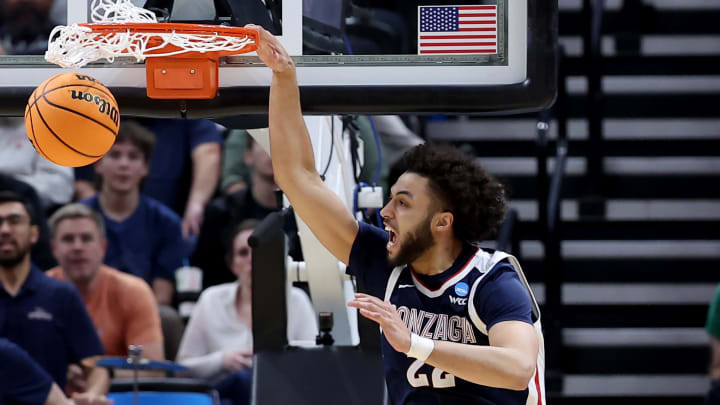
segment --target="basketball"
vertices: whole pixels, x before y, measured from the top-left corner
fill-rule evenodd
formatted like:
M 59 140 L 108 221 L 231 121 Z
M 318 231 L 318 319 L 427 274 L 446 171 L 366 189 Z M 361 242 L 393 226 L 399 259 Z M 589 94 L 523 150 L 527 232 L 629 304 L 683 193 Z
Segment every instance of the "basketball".
M 120 115 L 115 98 L 105 86 L 92 77 L 77 73 L 62 73 L 48 79 L 38 86 L 31 95 L 25 110 L 25 123 L 27 136 L 37 152 L 46 159 L 59 165 L 73 167 L 85 166 L 98 160 L 112 147 L 119 128 Z

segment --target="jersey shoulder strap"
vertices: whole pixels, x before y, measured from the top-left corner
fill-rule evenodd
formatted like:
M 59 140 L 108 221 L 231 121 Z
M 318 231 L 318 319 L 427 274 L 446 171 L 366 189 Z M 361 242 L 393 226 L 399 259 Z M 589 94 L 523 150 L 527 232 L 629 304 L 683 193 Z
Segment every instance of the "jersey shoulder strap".
M 391 296 L 397 282 L 402 272 L 405 268 L 405 266 L 396 266 L 392 271 L 388 280 L 386 287 L 384 299 L 385 301 L 389 300 Z
M 468 310 L 469 316 L 475 327 L 487 336 L 487 329 L 485 324 L 480 318 L 474 304 L 474 298 L 480 283 L 491 271 L 497 265 L 501 262 L 506 260 L 511 264 L 517 274 L 527 293 L 531 301 L 533 320 L 534 323 L 539 322 L 540 318 L 539 306 L 520 265 L 519 261 L 513 256 L 505 252 L 499 251 L 494 251 L 491 253 L 480 248 L 477 254 L 485 256 L 485 260 L 481 260 L 482 268 L 478 268 L 482 275 L 473 282 L 468 299 Z

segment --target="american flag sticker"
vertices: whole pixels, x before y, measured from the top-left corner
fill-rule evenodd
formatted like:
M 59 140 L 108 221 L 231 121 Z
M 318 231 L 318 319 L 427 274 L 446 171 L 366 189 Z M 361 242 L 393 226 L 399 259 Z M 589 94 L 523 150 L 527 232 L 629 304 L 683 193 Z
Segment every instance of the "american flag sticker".
M 497 5 L 462 5 L 460 6 L 418 6 L 418 54 L 497 54 Z

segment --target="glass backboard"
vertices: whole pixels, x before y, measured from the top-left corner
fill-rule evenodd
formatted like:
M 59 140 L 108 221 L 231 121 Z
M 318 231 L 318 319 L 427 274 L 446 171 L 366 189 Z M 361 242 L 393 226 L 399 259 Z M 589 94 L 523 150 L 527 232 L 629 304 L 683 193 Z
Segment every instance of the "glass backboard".
M 241 25 L 251 22 L 262 25 L 276 34 L 297 62 L 304 112 L 310 114 L 343 113 L 497 113 L 537 110 L 550 105 L 554 99 L 556 84 L 557 1 L 501 0 L 449 1 L 421 0 L 133 0 L 136 5 L 154 10 L 162 21 Z M 113 91 L 124 114 L 169 117 L 217 117 L 265 112 L 271 73 L 252 53 L 223 58 L 220 63 L 218 96 L 210 100 L 151 100 L 145 94 L 146 84 L 144 64 L 121 57 L 112 63 L 100 60 L 76 71 L 96 77 Z M 2 115 L 22 115 L 27 97 L 38 84 L 52 75 L 62 72 L 62 68 L 46 63 L 41 55 L 43 39 L 47 42 L 47 27 L 58 24 L 83 23 L 91 20 L 91 0 L 31 0 L 24 3 L 35 5 L 22 10 L 2 10 L 2 45 L 8 55 L 0 56 L 0 94 Z M 20 25 L 37 28 L 34 44 L 17 36 L 30 37 L 33 32 L 18 33 Z M 38 10 L 45 12 L 48 19 L 40 21 Z M 52 8 L 44 9 L 42 4 L 52 3 Z

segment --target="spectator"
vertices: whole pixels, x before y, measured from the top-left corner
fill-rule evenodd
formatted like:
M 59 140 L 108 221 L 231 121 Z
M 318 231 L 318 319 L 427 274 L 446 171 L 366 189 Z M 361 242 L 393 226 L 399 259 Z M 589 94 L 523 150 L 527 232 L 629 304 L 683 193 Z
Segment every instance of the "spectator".
M 718 285 L 715 297 L 709 309 L 706 325 L 707 332 L 710 336 L 711 344 L 711 365 L 710 370 L 711 384 L 711 388 L 708 393 L 705 400 L 705 405 L 713 405 L 720 404 L 720 285 Z
M 216 191 L 220 175 L 222 140 L 220 129 L 215 123 L 207 120 L 153 120 L 145 119 L 140 122 L 152 130 L 156 139 L 154 151 L 150 158 L 149 171 L 142 189 L 144 194 L 164 204 L 182 216 L 182 230 L 185 237 L 196 235 L 200 232 L 204 208 Z M 80 197 L 87 197 L 93 193 L 92 180 L 92 171 L 87 168 L 81 168 L 75 172 L 81 178 L 76 184 L 76 191 Z
M 71 363 L 80 364 L 87 377 L 84 397 L 100 400 L 107 391 L 109 383 L 109 376 L 106 370 L 94 367 L 93 357 L 103 354 L 102 346 L 96 331 L 77 291 L 72 285 L 49 277 L 30 263 L 30 246 L 38 239 L 38 227 L 34 220 L 31 206 L 20 195 L 6 191 L 0 193 L 0 288 L 0 337 L 4 337 L 23 348 L 53 379 L 61 387 L 65 386 L 68 368 Z
M 244 162 L 244 153 L 247 147 L 248 131 L 243 129 L 236 129 L 229 131 L 225 140 L 223 151 L 221 181 L 221 189 L 224 194 L 231 194 L 246 189 L 250 174 L 250 170 Z
M 183 217 L 182 228 L 184 236 L 197 235 L 200 230 L 205 205 L 209 202 L 216 190 L 219 181 L 221 161 L 222 135 L 218 126 L 209 120 L 156 120 L 150 125 L 158 141 L 150 165 L 151 169 L 143 189 L 144 193 L 166 204 Z
M 272 164 L 268 153 L 252 137 L 247 136 L 248 146 L 243 155 L 245 164 L 252 168 L 249 188 L 238 191 L 230 195 L 223 195 L 213 200 L 205 209 L 205 217 L 197 243 L 191 259 L 192 264 L 202 269 L 204 273 L 203 282 L 205 287 L 232 281 L 232 276 L 223 257 L 223 248 L 226 244 L 234 227 L 244 219 L 252 218 L 259 219 L 263 218 L 269 213 L 278 209 L 278 205 L 276 193 L 277 186 L 274 182 Z
M 141 183 L 148 173 L 148 164 L 153 148 L 154 138 L 151 132 L 136 122 L 127 120 L 122 122 L 115 143 L 107 154 L 96 164 L 95 169 L 100 178 L 100 190 L 98 194 L 81 202 L 100 212 L 104 219 L 108 244 L 104 260 L 105 264 L 121 271 L 133 274 L 147 281 L 151 285 L 159 305 L 171 305 L 174 290 L 173 283 L 175 270 L 181 266 L 186 256 L 186 249 L 181 233 L 180 218 L 171 210 L 161 203 L 140 193 Z
M 0 3 L 0 54 L 23 55 L 36 55 L 43 54 L 47 48 L 49 34 L 56 23 L 50 20 L 50 11 L 54 1 L 50 0 L 5 0 Z
M 81 204 L 71 204 L 63 207 L 54 213 L 50 220 L 52 250 L 60 265 L 46 273 L 51 277 L 71 282 L 79 291 L 100 336 L 107 355 L 116 356 L 128 356 L 128 345 L 143 345 L 143 356 L 152 360 L 164 360 L 162 333 L 158 309 L 151 290 L 145 281 L 131 274 L 127 274 L 101 264 L 107 245 L 103 219 L 98 213 Z
M 20 403 L 30 405 L 75 405 L 73 401 L 69 401 L 62 391 L 47 373 L 21 348 L 4 338 L 0 338 L 0 379 L 3 383 L 0 387 L 0 404 L 11 403 Z
M 233 234 L 226 258 L 236 278 L 236 282 L 214 286 L 204 291 L 196 306 L 180 345 L 178 360 L 181 364 L 188 366 L 195 377 L 205 378 L 218 382 L 216 386 L 221 398 L 235 405 L 249 403 L 249 390 L 251 379 L 252 355 L 251 305 L 252 301 L 251 271 L 262 271 L 262 269 L 252 269 L 252 253 L 247 241 L 258 221 L 253 218 L 240 223 Z M 291 286 L 287 302 L 288 318 L 288 339 L 292 341 L 305 340 L 314 340 L 317 333 L 314 311 L 307 295 L 300 289 Z
M 33 245 L 31 251 L 31 256 L 33 264 L 37 266 L 43 271 L 53 267 L 57 264 L 51 252 L 49 240 L 49 230 L 42 204 L 34 188 L 28 184 L 5 174 L 0 173 L 0 190 L 4 190 L 11 191 L 20 195 L 26 200 L 31 207 L 35 216 L 34 221 L 38 226 L 39 230 L 38 240 Z
M 0 172 L 31 185 L 40 197 L 43 210 L 70 202 L 72 197 L 74 176 L 72 168 L 57 165 L 41 157 L 35 150 L 28 140 L 23 119 L 14 117 L 0 118 Z

